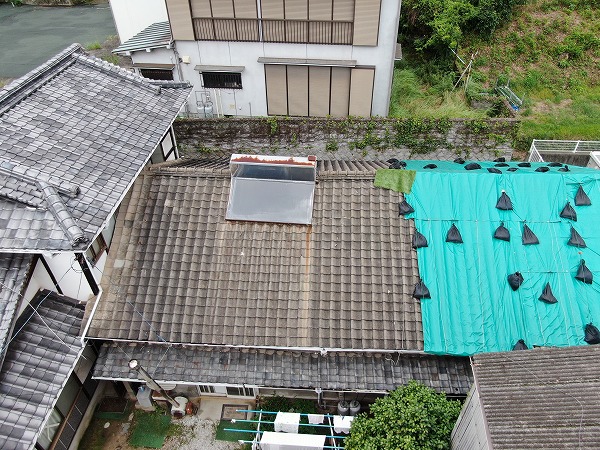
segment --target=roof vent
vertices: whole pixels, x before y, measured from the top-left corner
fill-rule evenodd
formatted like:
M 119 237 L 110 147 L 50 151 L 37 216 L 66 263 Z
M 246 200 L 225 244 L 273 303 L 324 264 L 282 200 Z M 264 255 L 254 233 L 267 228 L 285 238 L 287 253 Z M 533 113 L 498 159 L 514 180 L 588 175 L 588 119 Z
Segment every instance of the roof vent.
M 225 219 L 230 220 L 300 224 L 311 224 L 316 176 L 316 157 L 287 157 L 256 155 L 233 154 L 230 159 L 231 183 L 228 206 Z

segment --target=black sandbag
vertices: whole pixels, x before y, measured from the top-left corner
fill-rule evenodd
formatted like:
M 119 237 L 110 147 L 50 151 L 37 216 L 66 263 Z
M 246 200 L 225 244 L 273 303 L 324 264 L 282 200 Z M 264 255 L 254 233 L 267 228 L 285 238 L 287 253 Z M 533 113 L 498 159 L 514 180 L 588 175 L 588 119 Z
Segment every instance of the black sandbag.
M 405 200 L 402 200 L 399 204 L 399 214 L 400 216 L 408 214 L 414 212 L 414 208 Z
M 535 172 L 548 172 L 550 169 L 547 167 L 541 166 L 543 167 L 539 167 L 535 169 Z
M 549 283 L 547 283 L 543 290 L 543 291 L 539 299 L 540 300 L 546 303 L 551 304 L 557 303 L 558 301 L 553 294 Z
M 506 170 L 509 172 L 514 172 L 518 170 L 518 168 L 514 167 L 512 167 Z
M 502 174 L 502 171 L 496 168 L 487 168 L 488 172 L 498 174 Z
M 425 299 L 423 298 L 430 299 L 431 297 L 430 292 L 426 285 L 424 283 L 422 279 L 415 285 L 415 287 L 413 293 L 413 297 L 417 299 Z
M 505 191 L 502 191 L 501 195 L 498 200 L 496 206 L 497 209 L 504 210 L 512 210 L 513 208 L 512 202 L 510 198 L 506 193 Z
M 505 241 L 509 242 L 510 240 L 510 233 L 508 229 L 501 223 L 501 224 L 495 231 L 493 237 L 496 239 Z
M 568 168 L 569 167 L 565 165 L 565 166 L 558 169 L 559 172 L 568 172 L 571 170 Z
M 528 350 L 528 348 L 523 339 L 519 339 L 512 349 L 514 351 L 524 350 Z
M 448 231 L 446 238 L 446 242 L 455 243 L 463 243 L 462 237 L 459 230 L 458 229 L 455 224 L 452 224 L 452 225 Z
M 432 163 L 430 164 L 428 164 L 423 167 L 425 169 L 433 169 L 437 168 L 437 165 Z
M 590 323 L 585 326 L 585 332 L 584 341 L 589 344 L 591 345 L 598 344 L 600 343 L 600 330 L 591 323 Z
M 563 164 L 556 162 L 551 162 L 546 165 L 549 167 L 562 167 Z
M 398 162 L 400 161 L 396 158 L 391 158 L 386 161 L 386 162 L 391 164 L 394 163 Z
M 508 164 L 504 162 L 500 162 L 496 164 L 495 163 L 495 167 L 509 167 L 509 164 Z
M 524 281 L 524 279 L 521 273 L 519 272 L 515 272 L 515 273 L 508 275 L 507 280 L 509 285 L 513 291 L 516 291 L 521 286 Z
M 563 218 L 569 219 L 575 221 L 577 221 L 577 214 L 573 207 L 570 204 L 570 202 L 567 202 L 560 214 L 560 217 Z
M 591 201 L 590 199 L 583 189 L 581 185 L 580 185 L 576 194 L 575 199 L 575 205 L 578 206 L 589 206 L 591 205 Z
M 537 237 L 529 227 L 525 224 L 524 223 L 522 238 L 522 244 L 525 245 L 532 245 L 539 244 L 539 241 Z
M 592 284 L 593 280 L 593 274 L 585 264 L 585 261 L 582 259 L 579 266 L 577 273 L 575 276 L 576 279 L 583 282 L 587 284 Z
M 465 160 L 464 159 L 459 157 L 459 158 L 454 159 L 453 163 L 464 164 L 465 162 Z
M 412 245 L 413 249 L 428 247 L 428 242 L 426 238 L 423 234 L 416 230 L 415 229 L 415 233 L 413 236 Z
M 406 167 L 406 163 L 403 161 L 394 161 L 396 162 L 392 162 L 389 167 L 391 169 L 403 169 Z
M 481 169 L 481 165 L 477 163 L 470 163 L 463 167 L 467 170 L 472 170 Z
M 506 161 L 505 157 L 500 157 L 495 159 L 494 158 L 493 162 L 500 162 L 502 163 Z
M 522 162 L 517 164 L 520 167 L 531 167 L 531 163 L 527 162 Z
M 572 227 L 571 226 L 570 238 L 567 244 L 571 246 L 582 248 L 586 248 L 587 246 L 584 240 L 576 230 Z

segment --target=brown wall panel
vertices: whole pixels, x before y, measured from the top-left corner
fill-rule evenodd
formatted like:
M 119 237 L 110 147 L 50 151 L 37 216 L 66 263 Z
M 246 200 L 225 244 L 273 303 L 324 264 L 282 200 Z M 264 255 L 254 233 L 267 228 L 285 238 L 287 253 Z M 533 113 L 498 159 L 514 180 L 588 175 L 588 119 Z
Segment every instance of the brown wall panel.
M 332 20 L 332 0 L 309 0 L 309 20 Z
M 282 65 L 264 65 L 265 72 L 267 103 L 267 113 L 270 115 L 287 115 L 287 83 L 286 66 Z
M 342 117 L 348 115 L 349 107 L 350 79 L 350 68 L 331 67 L 331 103 L 330 114 L 335 117 Z
M 378 41 L 379 18 L 380 12 L 380 6 L 381 0 L 355 0 L 354 38 L 352 43 L 355 45 L 376 46 Z
M 351 71 L 350 96 L 349 107 L 349 115 L 367 117 L 371 115 L 371 108 L 374 77 L 375 69 L 369 69 L 353 68 Z
M 330 87 L 331 81 L 331 67 L 319 67 L 311 66 L 309 69 L 309 114 L 312 116 L 327 116 L 329 113 Z
M 210 0 L 190 0 L 191 9 L 192 13 L 192 17 L 197 18 L 207 18 L 212 17 L 211 12 Z
M 192 24 L 190 7 L 187 0 L 166 0 L 168 15 L 172 33 L 174 40 L 195 40 Z
M 354 0 L 334 0 L 333 11 L 333 20 L 346 21 L 352 21 L 354 18 L 354 14 L 355 4 Z
M 257 18 L 257 5 L 256 0 L 234 0 L 235 16 L 237 18 Z
M 306 20 L 308 17 L 308 0 L 285 0 L 285 19 L 295 19 Z
M 288 101 L 288 113 L 292 116 L 308 116 L 308 66 L 287 66 Z
M 284 19 L 284 0 L 261 0 L 262 18 L 269 19 Z
M 234 18 L 233 0 L 211 0 L 213 17 L 218 18 Z

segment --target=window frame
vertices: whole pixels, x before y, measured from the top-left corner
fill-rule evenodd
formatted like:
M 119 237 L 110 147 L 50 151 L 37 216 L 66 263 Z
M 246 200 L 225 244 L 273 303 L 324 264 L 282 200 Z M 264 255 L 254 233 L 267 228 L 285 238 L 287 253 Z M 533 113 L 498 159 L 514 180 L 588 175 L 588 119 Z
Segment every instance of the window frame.
M 214 71 L 216 72 L 207 71 L 202 73 L 202 86 L 207 89 L 243 89 L 241 72 L 226 72 Z M 207 81 L 207 74 L 208 76 L 208 84 Z

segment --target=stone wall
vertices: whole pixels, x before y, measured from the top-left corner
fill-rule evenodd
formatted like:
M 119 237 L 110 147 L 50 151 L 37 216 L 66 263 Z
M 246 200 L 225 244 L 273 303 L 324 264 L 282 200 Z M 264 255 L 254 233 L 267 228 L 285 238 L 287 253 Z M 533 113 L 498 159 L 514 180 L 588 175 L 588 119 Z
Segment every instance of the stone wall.
M 466 159 L 489 160 L 502 156 L 510 159 L 513 150 L 511 144 L 516 134 L 519 121 L 511 118 L 479 120 L 356 118 L 269 118 L 178 119 L 174 125 L 176 137 L 183 156 L 221 155 L 226 156 L 232 153 L 254 153 L 280 155 L 315 155 L 321 159 L 352 159 L 385 160 L 392 157 L 403 159 L 438 159 L 451 160 L 460 156 Z

